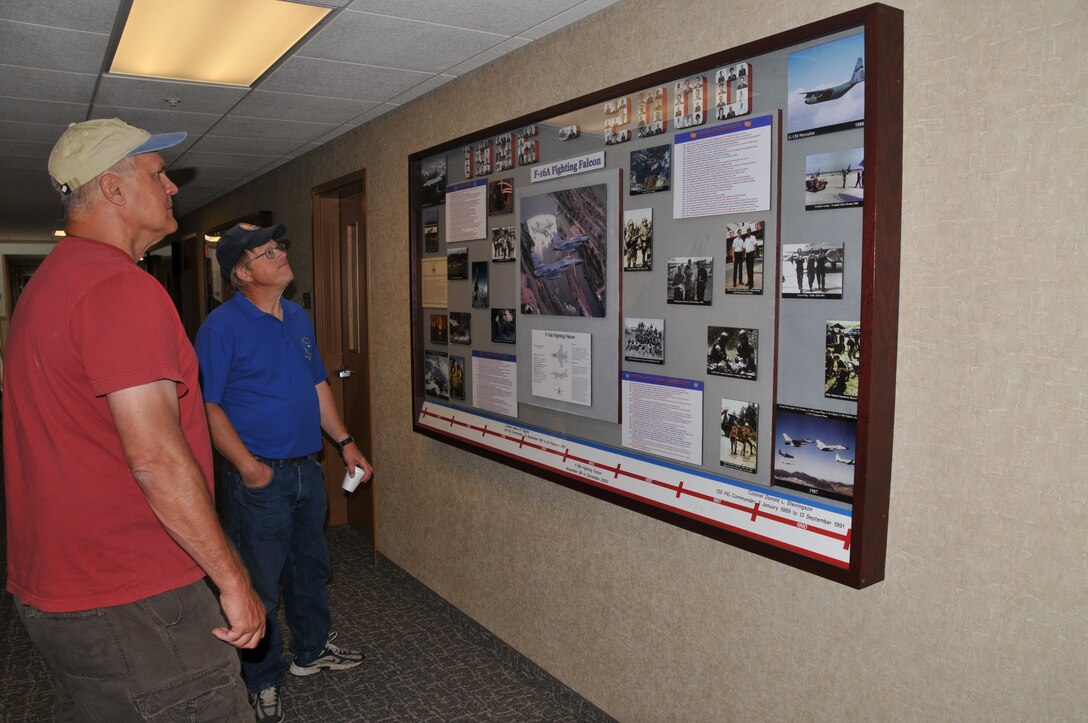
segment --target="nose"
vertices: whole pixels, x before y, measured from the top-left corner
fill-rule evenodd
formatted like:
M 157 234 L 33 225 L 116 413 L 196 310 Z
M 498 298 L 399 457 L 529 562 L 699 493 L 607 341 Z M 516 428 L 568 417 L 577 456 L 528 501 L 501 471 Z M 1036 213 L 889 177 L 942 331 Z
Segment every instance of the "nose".
M 176 194 L 178 192 L 178 188 L 170 179 L 164 171 L 161 175 L 162 181 L 167 194 L 171 196 Z

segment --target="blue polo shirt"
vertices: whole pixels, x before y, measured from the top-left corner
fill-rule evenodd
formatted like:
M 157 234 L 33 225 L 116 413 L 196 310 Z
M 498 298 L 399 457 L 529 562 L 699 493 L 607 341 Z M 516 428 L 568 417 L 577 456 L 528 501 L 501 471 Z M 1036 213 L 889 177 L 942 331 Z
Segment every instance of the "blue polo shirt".
M 328 376 L 317 347 L 312 323 L 299 305 L 282 299 L 283 321 L 260 310 L 241 293 L 236 293 L 225 303 L 211 312 L 197 333 L 195 344 L 200 366 L 201 383 L 205 401 L 219 405 L 251 453 L 257 456 L 276 459 L 300 457 L 319 451 L 322 446 L 319 405 L 315 386 Z

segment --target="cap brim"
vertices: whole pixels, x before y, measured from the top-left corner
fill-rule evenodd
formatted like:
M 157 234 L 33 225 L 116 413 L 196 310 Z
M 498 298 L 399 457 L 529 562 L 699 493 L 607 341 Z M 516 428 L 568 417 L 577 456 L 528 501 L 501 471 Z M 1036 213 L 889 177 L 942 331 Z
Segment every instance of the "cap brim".
M 187 132 L 178 132 L 174 133 L 153 134 L 147 141 L 127 154 L 129 156 L 158 151 L 175 146 L 182 142 L 187 136 Z

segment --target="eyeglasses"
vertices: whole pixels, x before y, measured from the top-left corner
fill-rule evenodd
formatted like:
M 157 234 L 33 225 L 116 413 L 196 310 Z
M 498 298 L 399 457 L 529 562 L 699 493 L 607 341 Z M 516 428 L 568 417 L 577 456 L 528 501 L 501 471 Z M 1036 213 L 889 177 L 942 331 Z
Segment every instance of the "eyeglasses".
M 251 260 L 256 260 L 257 258 L 264 257 L 270 260 L 274 260 L 279 253 L 287 254 L 287 243 L 278 243 L 274 246 L 267 249 L 263 252 L 251 257 Z

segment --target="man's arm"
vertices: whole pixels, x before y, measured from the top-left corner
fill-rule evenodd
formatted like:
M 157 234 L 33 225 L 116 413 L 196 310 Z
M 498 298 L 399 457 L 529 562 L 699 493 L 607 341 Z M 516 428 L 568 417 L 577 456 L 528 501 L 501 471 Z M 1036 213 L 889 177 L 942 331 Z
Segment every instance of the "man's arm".
M 266 486 L 270 483 L 273 473 L 271 467 L 255 458 L 242 441 L 226 414 L 218 404 L 206 402 L 205 407 L 213 443 L 218 451 L 238 470 L 242 477 L 242 482 L 245 486 L 255 489 Z
M 229 626 L 211 630 L 216 637 L 238 648 L 254 648 L 264 635 L 266 617 L 263 604 L 251 586 L 247 572 L 220 527 L 203 473 L 182 433 L 175 381 L 160 380 L 108 394 L 107 399 L 121 442 L 126 461 L 152 509 L 171 538 L 193 558 L 220 590 L 220 601 Z
M 327 381 L 323 380 L 316 385 L 320 412 L 320 424 L 323 431 L 337 443 L 349 436 L 339 414 L 330 388 Z M 353 471 L 357 466 L 363 470 L 363 483 L 372 475 L 372 467 L 357 445 L 353 442 L 342 448 L 341 452 L 347 469 Z

